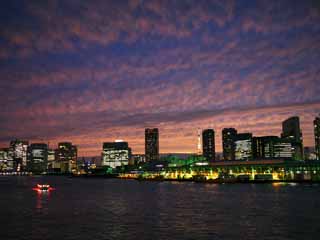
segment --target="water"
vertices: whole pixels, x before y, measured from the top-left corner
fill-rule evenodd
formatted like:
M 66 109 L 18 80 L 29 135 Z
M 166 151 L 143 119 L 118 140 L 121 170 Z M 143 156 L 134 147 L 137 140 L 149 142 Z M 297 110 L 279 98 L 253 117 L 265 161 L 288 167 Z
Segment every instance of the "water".
M 226 184 L 222 185 L 185 182 L 140 182 L 133 180 L 69 178 L 63 177 L 0 177 L 0 239 L 75 239 L 79 240 L 96 239 L 273 239 L 319 239 L 320 229 L 320 185 L 308 185 L 304 184 L 290 185 L 254 184 Z M 31 189 L 39 182 L 48 183 L 57 188 L 48 194 L 40 194 Z

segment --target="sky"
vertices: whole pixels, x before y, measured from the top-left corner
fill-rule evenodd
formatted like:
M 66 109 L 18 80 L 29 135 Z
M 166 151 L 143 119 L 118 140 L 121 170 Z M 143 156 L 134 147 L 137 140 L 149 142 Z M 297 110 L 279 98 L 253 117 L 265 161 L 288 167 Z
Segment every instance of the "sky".
M 234 127 L 240 132 L 252 132 L 255 136 L 280 135 L 282 121 L 291 116 L 299 115 L 305 146 L 314 146 L 313 120 L 320 112 L 320 1 L 296 0 L 236 1 L 220 0 L 138 0 L 126 1 L 96 0 L 84 1 L 76 0 L 60 1 L 6 0 L 1 3 L 0 14 L 0 147 L 6 147 L 11 139 L 17 138 L 37 142 L 49 142 L 52 148 L 60 141 L 71 141 L 78 146 L 80 156 L 100 156 L 103 142 L 119 139 L 128 141 L 134 153 L 144 153 L 144 128 L 158 126 L 160 134 L 160 153 L 196 152 L 198 129 L 215 128 L 216 151 L 221 152 L 221 130 L 226 127 Z

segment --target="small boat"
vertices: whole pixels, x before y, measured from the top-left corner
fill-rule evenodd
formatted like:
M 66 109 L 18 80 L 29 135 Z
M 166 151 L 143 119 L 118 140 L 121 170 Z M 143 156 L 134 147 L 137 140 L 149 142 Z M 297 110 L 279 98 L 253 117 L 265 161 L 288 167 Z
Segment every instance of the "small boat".
M 48 184 L 37 184 L 36 188 L 33 189 L 39 192 L 47 192 L 54 189 Z

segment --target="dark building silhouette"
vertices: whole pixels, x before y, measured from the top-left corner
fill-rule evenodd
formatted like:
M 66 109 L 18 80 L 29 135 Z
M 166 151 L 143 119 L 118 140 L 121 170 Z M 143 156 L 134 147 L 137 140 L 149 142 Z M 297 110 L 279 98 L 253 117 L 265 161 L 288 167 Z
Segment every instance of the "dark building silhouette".
M 159 160 L 159 132 L 158 128 L 154 128 L 152 129 L 149 128 L 145 129 L 145 156 L 146 162 L 155 161 Z
M 48 148 L 47 144 L 41 143 L 32 143 L 28 148 L 28 169 L 33 172 L 35 173 L 39 173 L 46 172 L 47 168 L 48 154 Z
M 224 128 L 222 131 L 222 136 L 223 152 L 223 156 L 224 160 L 235 160 L 235 143 L 234 143 L 236 135 L 237 135 L 237 130 L 233 128 Z
M 260 137 L 253 137 L 252 141 L 253 159 L 265 159 L 268 155 L 269 157 L 273 156 L 273 142 L 278 141 L 279 137 L 277 136 L 264 136 Z
M 302 133 L 300 129 L 300 123 L 299 118 L 298 116 L 294 116 L 289 118 L 282 123 L 282 131 L 281 138 L 285 141 L 291 143 L 292 147 L 292 153 L 293 151 L 292 158 L 295 160 L 303 160 L 303 148 L 302 137 Z
M 205 157 L 207 161 L 211 161 L 209 162 L 215 161 L 215 133 L 213 129 L 204 129 L 202 133 L 202 143 L 203 157 Z
M 76 168 L 77 152 L 77 147 L 70 142 L 62 142 L 58 143 L 58 149 L 55 150 L 55 154 L 56 154 L 55 158 L 57 162 L 58 162 L 60 166 L 61 172 L 71 172 Z
M 235 143 L 235 160 L 252 160 L 253 155 L 252 146 L 252 134 L 250 133 L 241 133 L 236 135 L 234 143 Z
M 317 160 L 320 160 L 320 116 L 318 117 L 316 117 L 314 121 L 314 128 L 315 144 L 315 151 Z
M 131 157 L 131 150 L 129 147 L 127 142 L 121 141 L 117 141 L 115 142 L 107 142 L 103 143 L 102 162 L 102 166 L 107 166 L 113 168 L 119 167 L 120 166 L 124 166 L 129 164 L 129 160 Z

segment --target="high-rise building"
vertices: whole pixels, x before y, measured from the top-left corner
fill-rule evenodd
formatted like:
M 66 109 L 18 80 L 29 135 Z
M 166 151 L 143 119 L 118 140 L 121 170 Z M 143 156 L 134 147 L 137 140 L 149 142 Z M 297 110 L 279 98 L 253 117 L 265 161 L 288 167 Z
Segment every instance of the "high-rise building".
M 237 130 L 233 128 L 224 128 L 222 131 L 222 138 L 223 152 L 223 156 L 224 160 L 235 160 L 235 138 L 237 134 Z
M 112 168 L 115 168 L 120 166 L 124 166 L 129 164 L 129 160 L 131 157 L 131 150 L 128 146 L 128 142 L 119 141 L 115 141 L 117 142 L 107 142 L 103 143 L 102 162 L 102 166 L 108 166 Z
M 215 161 L 215 133 L 213 129 L 206 129 L 202 131 L 202 146 L 203 158 L 204 156 L 206 160 L 211 162 L 214 161 Z
M 32 143 L 28 148 L 28 169 L 32 171 L 32 172 L 39 173 L 46 172 L 47 168 L 48 154 L 48 148 L 47 144 L 41 143 Z
M 291 143 L 283 139 L 276 136 L 271 136 L 273 137 L 269 137 L 264 143 L 264 158 L 269 159 L 281 158 L 282 159 L 292 159 L 292 147 Z
M 299 118 L 298 116 L 294 116 L 285 120 L 282 124 L 282 131 L 281 138 L 285 141 L 291 143 L 293 152 L 292 157 L 295 160 L 303 160 L 303 150 L 302 133 L 300 129 L 300 123 Z
M 77 153 L 77 147 L 70 142 L 60 142 L 62 143 L 58 143 L 58 149 L 55 150 L 55 157 L 60 166 L 61 172 L 71 172 L 75 170 L 76 169 Z
M 5 172 L 8 171 L 12 171 L 14 166 L 13 161 L 12 155 L 10 149 L 8 148 L 0 148 L 0 173 L 1 171 Z
M 279 137 L 275 136 L 264 136 L 260 137 L 253 137 L 252 145 L 253 155 L 253 159 L 262 159 L 269 158 L 266 156 L 270 156 L 273 155 L 273 144 L 271 144 L 272 142 L 277 141 Z
M 317 160 L 320 160 L 320 116 L 318 117 L 316 117 L 314 121 L 314 128 L 315 144 L 315 151 Z
M 250 133 L 239 133 L 241 134 L 237 134 L 235 140 L 235 160 L 252 160 L 252 134 Z
M 27 157 L 28 145 L 28 141 L 24 141 L 16 139 L 10 142 L 10 149 L 13 159 L 13 167 L 15 171 L 21 171 L 27 168 Z
M 56 153 L 54 149 L 48 149 L 48 156 L 47 165 L 48 171 L 53 172 L 54 172 L 54 168 L 55 170 L 59 165 L 59 164 L 56 160 Z
M 147 162 L 160 160 L 159 159 L 159 132 L 158 128 L 155 128 L 151 129 L 147 128 L 146 130 L 145 128 L 145 157 Z

